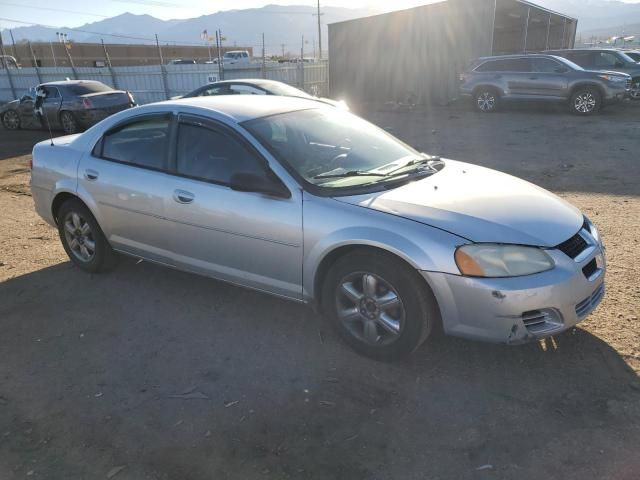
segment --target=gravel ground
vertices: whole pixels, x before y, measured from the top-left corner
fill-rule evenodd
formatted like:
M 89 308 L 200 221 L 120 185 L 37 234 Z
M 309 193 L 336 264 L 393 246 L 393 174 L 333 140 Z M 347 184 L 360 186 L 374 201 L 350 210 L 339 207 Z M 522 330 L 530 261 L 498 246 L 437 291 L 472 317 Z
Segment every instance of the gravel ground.
M 423 150 L 504 170 L 549 188 L 584 210 L 597 223 L 608 248 L 607 294 L 601 306 L 578 328 L 548 341 L 517 347 L 489 345 L 445 337 L 435 338 L 404 362 L 384 365 L 359 357 L 339 342 L 321 319 L 304 307 L 206 279 L 125 258 L 109 275 L 86 275 L 70 265 L 54 230 L 35 215 L 28 189 L 28 154 L 34 142 L 46 137 L 42 132 L 0 132 L 0 424 L 0 478 L 209 480 L 230 478 L 377 479 L 637 479 L 640 468 L 640 385 L 637 374 L 640 369 L 640 268 L 636 259 L 640 229 L 639 106 L 626 105 L 585 120 L 549 108 L 512 109 L 493 115 L 479 115 L 462 106 L 421 109 L 391 106 L 365 110 L 363 115 Z

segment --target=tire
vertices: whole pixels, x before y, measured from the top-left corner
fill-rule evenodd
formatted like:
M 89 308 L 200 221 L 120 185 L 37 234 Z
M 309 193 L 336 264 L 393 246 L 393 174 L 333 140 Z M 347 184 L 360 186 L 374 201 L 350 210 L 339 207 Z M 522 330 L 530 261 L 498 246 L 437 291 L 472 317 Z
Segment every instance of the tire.
M 98 273 L 110 270 L 116 265 L 117 255 L 111 247 L 96 220 L 87 207 L 79 199 L 69 199 L 62 204 L 57 213 L 58 230 L 61 241 L 66 252 L 73 263 L 84 271 L 91 273 Z
M 476 110 L 483 113 L 492 113 L 498 110 L 500 102 L 500 97 L 498 93 L 494 88 L 487 87 L 485 88 L 480 88 L 476 90 L 473 96 L 473 103 Z
M 75 117 L 71 112 L 67 111 L 60 112 L 60 122 L 62 126 L 63 130 L 66 134 L 74 134 L 78 132 L 79 128 L 78 123 Z
M 2 123 L 5 129 L 10 130 L 17 130 L 21 128 L 21 123 L 19 114 L 14 110 L 7 110 L 2 116 Z
M 580 87 L 575 90 L 571 96 L 569 104 L 570 111 L 576 115 L 587 116 L 597 113 L 602 107 L 602 97 L 599 91 L 592 87 Z
M 343 340 L 359 353 L 377 360 L 392 361 L 410 354 L 429 337 L 434 326 L 440 319 L 436 301 L 429 287 L 416 271 L 391 255 L 375 252 L 357 251 L 339 258 L 329 270 L 323 284 L 322 299 L 323 311 Z
M 636 101 L 640 101 L 640 77 L 637 77 L 632 79 L 631 89 L 629 94 L 630 94 L 631 99 Z

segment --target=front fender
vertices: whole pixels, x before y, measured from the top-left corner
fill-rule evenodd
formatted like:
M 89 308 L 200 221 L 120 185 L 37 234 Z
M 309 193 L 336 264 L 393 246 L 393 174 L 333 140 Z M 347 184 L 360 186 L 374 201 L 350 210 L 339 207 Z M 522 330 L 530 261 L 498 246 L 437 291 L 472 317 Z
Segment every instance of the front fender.
M 348 246 L 364 246 L 377 248 L 395 255 L 417 270 L 459 274 L 454 258 L 455 247 L 469 242 L 445 231 L 393 215 L 336 201 L 332 199 L 315 197 L 311 199 L 307 196 L 304 203 L 304 223 L 303 295 L 308 299 L 313 299 L 320 267 L 327 258 L 338 249 Z

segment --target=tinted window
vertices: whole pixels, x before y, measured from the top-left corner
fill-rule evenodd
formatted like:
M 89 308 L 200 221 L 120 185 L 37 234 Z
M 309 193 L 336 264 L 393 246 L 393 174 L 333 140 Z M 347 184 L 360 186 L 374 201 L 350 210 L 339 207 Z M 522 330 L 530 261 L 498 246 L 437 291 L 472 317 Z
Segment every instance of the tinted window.
M 196 95 L 199 96 L 207 96 L 224 95 L 228 95 L 229 93 L 229 87 L 228 85 L 224 85 L 222 86 L 210 87 L 203 90 Z
M 265 169 L 253 155 L 237 140 L 231 136 L 202 126 L 182 122 L 179 126 L 177 156 L 177 170 L 179 174 L 217 183 L 228 184 L 232 175 L 238 173 L 252 173 L 260 175 L 265 174 Z
M 44 92 L 45 91 L 47 100 L 52 99 L 56 99 L 60 97 L 60 94 L 57 88 L 49 86 L 43 87 Z
M 88 82 L 84 83 L 71 85 L 66 85 L 65 90 L 70 94 L 79 96 L 80 95 L 112 91 L 113 89 L 106 85 L 99 82 Z
M 229 89 L 231 94 L 255 95 L 263 95 L 267 93 L 260 89 L 251 86 L 238 84 L 239 85 L 231 85 Z
M 640 52 L 627 52 L 626 55 L 636 62 L 640 62 Z
M 593 60 L 591 52 L 573 52 L 568 54 L 567 53 L 567 58 L 582 67 L 588 67 L 592 66 Z
M 102 143 L 102 157 L 108 159 L 127 163 L 146 168 L 163 169 L 168 149 L 169 129 L 169 117 L 153 117 L 131 123 L 115 131 L 104 136 Z
M 530 72 L 530 67 L 529 60 L 524 58 L 517 58 L 513 59 L 506 59 L 489 61 L 477 68 L 476 71 L 483 72 Z
M 550 59 L 544 58 L 531 58 L 532 70 L 533 72 L 546 73 L 559 73 L 563 71 L 568 71 L 568 67 L 564 66 L 557 62 Z
M 599 52 L 595 54 L 594 62 L 594 66 L 598 68 L 612 68 L 618 65 L 622 65 L 625 63 L 614 54 L 607 52 Z

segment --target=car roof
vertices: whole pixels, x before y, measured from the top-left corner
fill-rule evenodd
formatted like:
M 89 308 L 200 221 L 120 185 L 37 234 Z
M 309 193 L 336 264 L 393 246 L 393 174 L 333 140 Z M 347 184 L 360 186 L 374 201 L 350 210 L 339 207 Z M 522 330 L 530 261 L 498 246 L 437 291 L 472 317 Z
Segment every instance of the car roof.
M 88 84 L 103 83 L 98 81 L 92 80 L 66 80 L 64 81 L 58 81 L 46 82 L 39 85 L 44 86 L 64 86 L 75 85 Z
M 482 61 L 494 60 L 507 59 L 530 58 L 558 58 L 554 55 L 549 53 L 523 53 L 521 54 L 517 54 L 497 55 L 493 56 L 481 57 L 477 60 Z
M 563 49 L 558 49 L 548 50 L 551 52 L 607 52 L 617 52 L 622 51 L 618 48 L 606 48 L 591 47 L 589 48 L 585 48 Z
M 267 87 L 280 84 L 291 86 L 283 82 L 278 81 L 274 80 L 255 78 L 240 78 L 242 79 L 224 80 L 209 83 L 207 86 L 216 85 L 238 84 L 255 85 L 261 87 Z M 296 86 L 292 88 L 297 88 Z
M 167 106 L 194 107 L 219 113 L 235 123 L 239 123 L 257 118 L 295 111 L 311 109 L 334 108 L 324 103 L 311 99 L 297 97 L 250 95 L 224 95 L 220 96 L 194 97 L 167 101 L 150 104 L 140 108 L 153 108 L 153 106 Z

